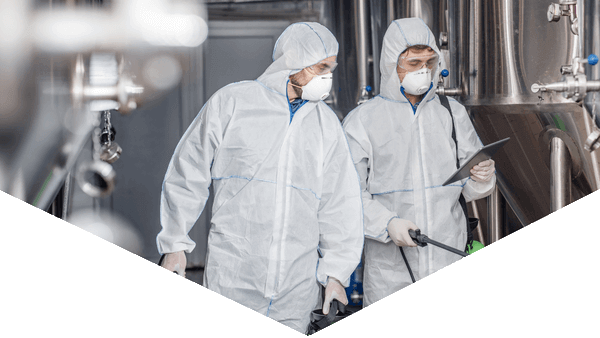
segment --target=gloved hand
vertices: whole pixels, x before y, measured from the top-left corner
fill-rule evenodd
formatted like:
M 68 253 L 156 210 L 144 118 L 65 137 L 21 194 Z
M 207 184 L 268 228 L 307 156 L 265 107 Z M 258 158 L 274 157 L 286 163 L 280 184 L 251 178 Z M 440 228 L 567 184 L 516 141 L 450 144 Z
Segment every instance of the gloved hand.
M 184 251 L 178 251 L 180 252 L 169 253 L 165 254 L 165 256 L 161 266 L 170 271 L 175 271 L 179 276 L 185 277 L 186 257 Z
M 481 162 L 473 167 L 470 171 L 471 175 L 471 179 L 477 182 L 489 182 L 492 178 L 495 172 L 495 162 L 491 159 Z
M 324 315 L 328 314 L 330 309 L 331 303 L 334 299 L 336 299 L 345 305 L 347 305 L 348 301 L 345 290 L 341 283 L 335 278 L 329 276 L 327 285 L 325 289 L 325 296 L 324 303 L 322 309 Z
M 414 223 L 409 220 L 402 219 L 398 218 L 393 218 L 388 225 L 388 235 L 397 246 L 405 246 L 416 247 L 417 245 L 411 238 L 408 232 L 409 229 L 417 230 L 419 229 Z

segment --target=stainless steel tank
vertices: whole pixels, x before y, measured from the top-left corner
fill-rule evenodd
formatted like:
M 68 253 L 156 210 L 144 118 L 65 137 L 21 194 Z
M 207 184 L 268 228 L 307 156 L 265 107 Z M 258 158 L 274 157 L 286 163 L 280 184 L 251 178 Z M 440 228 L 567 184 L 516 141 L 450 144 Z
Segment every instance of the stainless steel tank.
M 561 80 L 560 67 L 570 63 L 574 52 L 574 37 L 569 28 L 567 20 L 553 23 L 548 22 L 546 12 L 552 1 L 544 0 L 449 0 L 450 41 L 456 41 L 458 49 L 449 57 L 458 59 L 458 71 L 458 80 L 465 93 L 459 99 L 467 108 L 482 142 L 486 144 L 509 136 L 512 140 L 495 156 L 500 190 L 523 225 L 527 225 L 547 215 L 555 209 L 551 196 L 558 198 L 550 187 L 565 181 L 557 180 L 556 175 L 570 175 L 565 180 L 571 184 L 572 196 L 562 196 L 566 204 L 598 189 L 594 170 L 598 163 L 583 146 L 586 139 L 591 121 L 589 116 L 578 103 L 558 93 L 533 93 L 530 89 L 532 84 L 538 82 L 549 83 Z M 569 171 L 554 169 L 554 181 L 551 176 L 551 157 L 556 162 L 568 162 Z M 551 151 L 551 146 L 558 147 L 564 155 Z M 563 142 L 552 142 L 556 137 Z

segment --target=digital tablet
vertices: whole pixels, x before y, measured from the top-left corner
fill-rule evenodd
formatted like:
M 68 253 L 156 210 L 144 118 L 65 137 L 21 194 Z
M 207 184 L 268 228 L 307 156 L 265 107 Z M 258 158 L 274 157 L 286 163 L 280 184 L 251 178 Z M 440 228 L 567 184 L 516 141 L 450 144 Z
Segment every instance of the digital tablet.
M 510 137 L 503 139 L 485 146 L 475 153 L 458 169 L 443 183 L 443 187 L 444 186 L 457 181 L 471 176 L 470 169 L 474 166 L 481 162 L 491 158 L 496 152 L 510 140 Z

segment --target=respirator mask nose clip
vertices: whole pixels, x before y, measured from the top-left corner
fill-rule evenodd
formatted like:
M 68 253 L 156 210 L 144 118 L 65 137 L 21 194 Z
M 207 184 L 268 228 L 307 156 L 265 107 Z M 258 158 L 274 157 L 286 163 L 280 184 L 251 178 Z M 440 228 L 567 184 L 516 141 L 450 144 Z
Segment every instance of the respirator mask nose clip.
M 439 61 L 438 54 L 433 55 L 415 56 L 411 57 L 399 56 L 397 63 L 398 68 L 406 72 L 406 74 L 401 82 L 401 86 L 406 93 L 413 95 L 421 95 L 426 93 L 431 86 L 433 75 L 437 69 Z
M 333 77 L 332 73 L 326 73 L 328 74 L 318 75 L 314 77 L 309 82 L 309 83 L 302 87 L 302 100 L 317 101 L 326 99 L 329 95 L 332 85 Z

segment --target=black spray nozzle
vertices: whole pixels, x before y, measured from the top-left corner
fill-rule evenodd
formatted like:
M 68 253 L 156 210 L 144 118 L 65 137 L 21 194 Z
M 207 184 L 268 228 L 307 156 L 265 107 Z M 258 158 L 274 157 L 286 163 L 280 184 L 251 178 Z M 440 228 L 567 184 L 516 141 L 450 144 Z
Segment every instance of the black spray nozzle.
M 417 245 L 423 247 L 427 245 L 428 243 L 444 249 L 464 257 L 468 256 L 468 254 L 464 252 L 439 242 L 435 241 L 420 233 L 420 229 L 414 230 L 408 230 L 409 235 Z
M 421 234 L 420 229 L 415 230 L 409 229 L 411 230 L 408 230 L 409 235 L 414 242 L 419 246 L 423 247 L 427 245 L 427 236 Z

